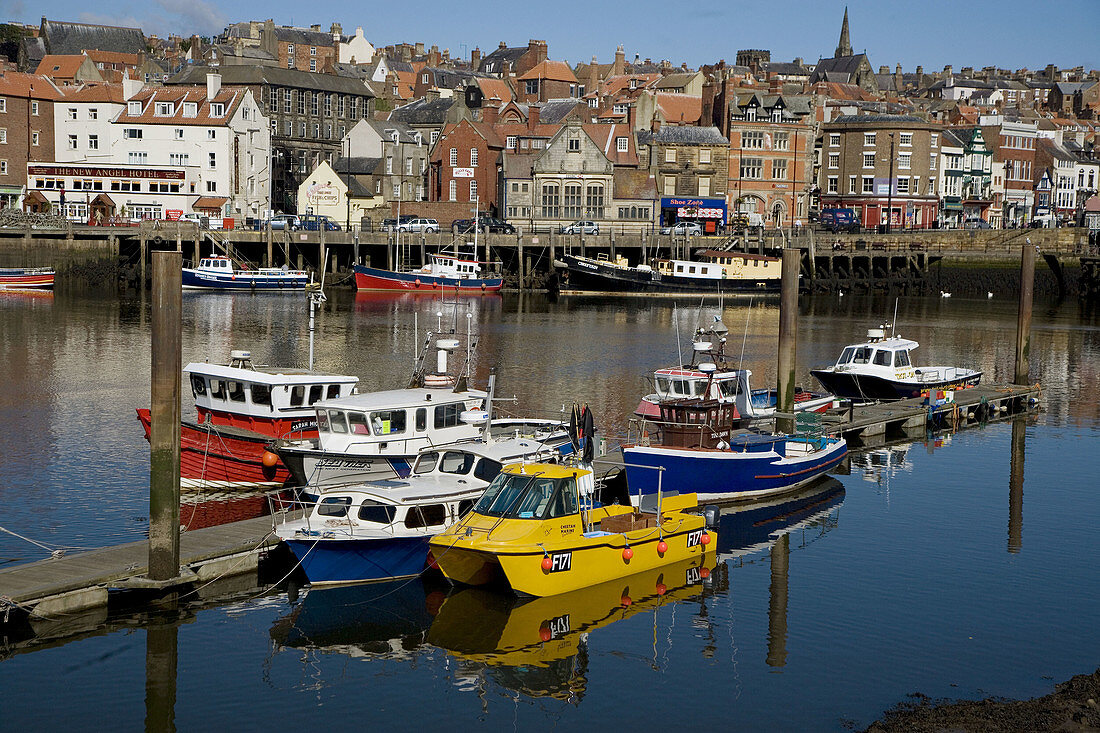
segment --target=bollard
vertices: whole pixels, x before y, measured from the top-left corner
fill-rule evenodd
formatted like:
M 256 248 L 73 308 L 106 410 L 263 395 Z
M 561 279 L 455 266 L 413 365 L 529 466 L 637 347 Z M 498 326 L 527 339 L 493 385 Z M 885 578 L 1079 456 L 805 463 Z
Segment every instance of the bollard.
M 1022 248 L 1021 269 L 1021 277 L 1016 344 L 1016 354 L 1014 383 L 1020 385 L 1029 384 L 1030 330 L 1031 322 L 1036 251 L 1029 237 Z
M 182 277 L 182 254 L 177 252 L 158 251 L 153 253 L 152 311 L 152 373 L 150 449 L 151 453 L 149 533 L 149 578 L 153 580 L 168 580 L 179 576 L 179 544 L 180 472 L 182 340 L 181 331 Z
M 798 279 L 800 263 L 800 251 L 792 249 L 783 249 L 782 254 L 778 365 L 777 374 L 777 413 L 794 413 L 795 375 L 797 356 L 798 296 Z M 776 431 L 783 433 L 793 433 L 796 427 L 794 418 L 776 418 Z

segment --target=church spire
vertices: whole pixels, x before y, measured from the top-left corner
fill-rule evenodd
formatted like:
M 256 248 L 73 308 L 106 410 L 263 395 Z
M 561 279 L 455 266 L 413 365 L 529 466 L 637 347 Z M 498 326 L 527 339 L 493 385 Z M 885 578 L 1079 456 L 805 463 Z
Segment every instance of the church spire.
M 853 51 L 850 43 L 849 32 L 848 9 L 845 7 L 843 22 L 838 46 L 833 57 L 845 57 L 853 55 Z

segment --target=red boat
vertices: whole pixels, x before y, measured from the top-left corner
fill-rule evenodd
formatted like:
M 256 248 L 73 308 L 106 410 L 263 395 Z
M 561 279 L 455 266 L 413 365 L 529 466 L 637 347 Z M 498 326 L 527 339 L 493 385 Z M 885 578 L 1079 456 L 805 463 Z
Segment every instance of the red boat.
M 199 421 L 181 421 L 181 490 L 259 490 L 280 487 L 290 475 L 274 453 L 266 450 L 267 445 L 278 438 L 317 438 L 315 402 L 347 396 L 354 392 L 358 378 L 293 368 L 283 369 L 253 365 L 248 351 L 232 351 L 230 364 L 190 363 L 186 367 Z M 151 425 L 150 409 L 138 409 L 137 414 L 149 440 Z
M 485 278 L 480 276 L 480 265 L 474 258 L 468 259 L 455 255 L 436 254 L 431 256 L 431 262 L 420 269 L 406 272 L 386 270 L 358 265 L 353 266 L 357 289 L 361 291 L 393 291 L 430 293 L 437 292 L 473 294 L 498 292 L 502 286 L 502 278 Z
M 0 290 L 7 289 L 52 289 L 54 284 L 55 271 L 51 268 L 0 268 Z

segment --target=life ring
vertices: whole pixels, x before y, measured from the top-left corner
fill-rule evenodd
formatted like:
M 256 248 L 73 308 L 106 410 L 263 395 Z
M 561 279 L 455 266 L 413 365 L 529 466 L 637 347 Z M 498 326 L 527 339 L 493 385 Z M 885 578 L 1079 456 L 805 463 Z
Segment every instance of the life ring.
M 424 376 L 424 383 L 426 387 L 449 387 L 453 385 L 453 379 L 448 375 L 441 375 L 429 374 Z

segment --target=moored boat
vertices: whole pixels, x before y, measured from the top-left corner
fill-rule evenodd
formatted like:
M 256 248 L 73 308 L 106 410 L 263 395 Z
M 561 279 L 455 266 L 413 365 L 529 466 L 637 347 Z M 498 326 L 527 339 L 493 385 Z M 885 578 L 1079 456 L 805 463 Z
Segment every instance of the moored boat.
M 547 460 L 561 455 L 555 449 L 529 439 L 488 440 L 426 449 L 418 456 L 408 478 L 383 480 L 332 488 L 321 493 L 306 517 L 282 522 L 275 531 L 295 553 L 310 582 L 318 585 L 389 580 L 417 575 L 426 567 L 428 539 L 451 525 L 467 512 L 506 463 L 525 460 Z
M 611 260 L 601 255 L 595 259 L 569 254 L 563 255 L 555 265 L 559 271 L 559 292 L 565 294 L 590 293 L 641 294 L 715 294 L 756 293 L 778 291 L 780 283 L 780 258 L 747 253 L 708 250 L 700 253 L 700 260 L 656 259 L 650 264 L 629 265 L 623 256 Z
M 953 366 L 913 366 L 909 352 L 919 346 L 917 342 L 894 335 L 886 337 L 887 323 L 881 327 L 868 329 L 866 341 L 846 346 L 833 366 L 811 370 L 811 374 L 828 390 L 839 396 L 858 402 L 885 401 L 918 397 L 925 391 L 952 390 L 975 386 L 980 382 L 982 371 Z
M 309 275 L 305 271 L 277 268 L 237 269 L 231 258 L 215 255 L 201 259 L 197 267 L 191 268 L 182 268 L 182 288 L 187 289 L 248 291 L 274 291 L 285 290 L 304 291 L 309 280 Z
M 429 541 L 436 564 L 448 579 L 467 586 L 503 583 L 520 595 L 545 596 L 565 593 L 675 563 L 704 557 L 712 540 L 701 515 L 686 512 L 698 506 L 695 494 L 684 494 L 659 501 L 656 512 L 641 512 L 628 505 L 600 505 L 595 498 L 594 471 L 584 467 L 543 463 L 506 466 L 463 520 Z
M 19 290 L 24 289 L 51 289 L 54 285 L 55 269 L 46 267 L 37 268 L 0 268 L 0 290 L 13 289 Z
M 627 483 L 632 494 L 653 494 L 662 491 L 696 492 L 702 500 L 728 501 L 753 498 L 787 492 L 810 482 L 838 464 L 848 452 L 842 437 L 753 433 L 735 429 L 735 406 L 712 399 L 662 400 L 659 421 L 652 423 L 644 421 L 638 433 L 649 437 L 622 446 Z
M 431 293 L 437 292 L 476 294 L 498 292 L 502 286 L 502 278 L 481 277 L 481 264 L 473 257 L 440 253 L 431 255 L 429 263 L 419 269 L 408 271 L 388 270 L 359 265 L 353 267 L 357 290 L 362 291 L 394 291 Z

